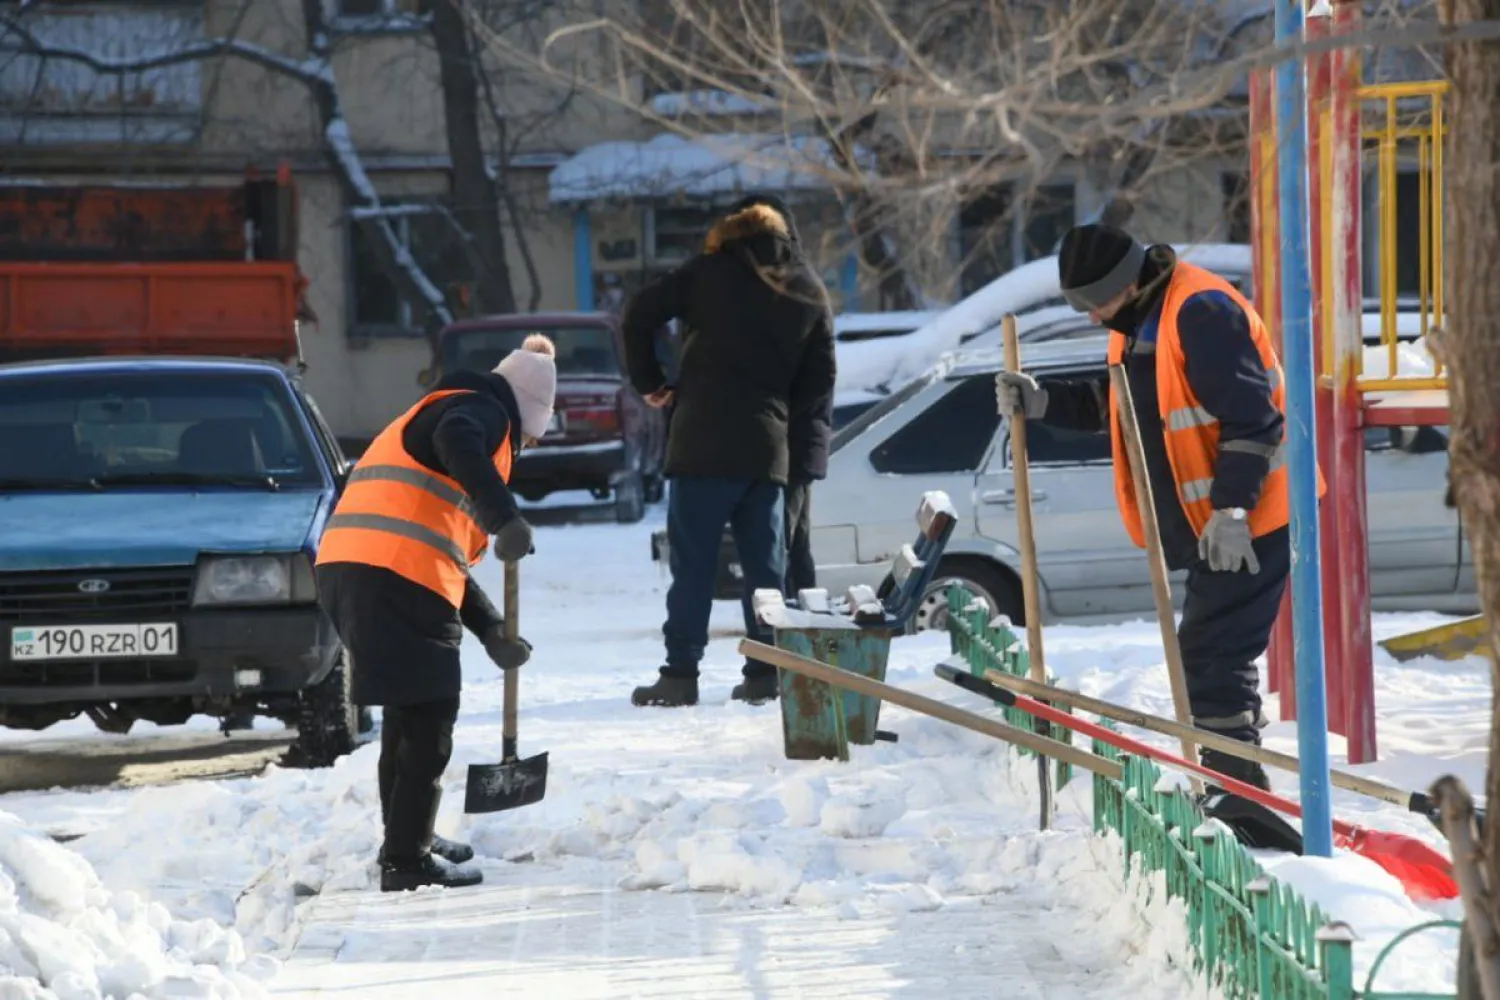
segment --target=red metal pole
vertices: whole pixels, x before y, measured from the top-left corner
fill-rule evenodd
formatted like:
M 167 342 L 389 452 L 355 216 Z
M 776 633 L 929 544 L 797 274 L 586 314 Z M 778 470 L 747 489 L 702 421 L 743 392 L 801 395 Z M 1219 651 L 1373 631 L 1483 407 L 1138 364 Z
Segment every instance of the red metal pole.
M 1330 492 L 1336 512 L 1339 578 L 1342 591 L 1342 619 L 1331 624 L 1343 635 L 1344 655 L 1342 674 L 1346 705 L 1345 722 L 1349 763 L 1358 764 L 1376 760 L 1377 752 L 1368 556 L 1367 495 L 1363 425 L 1363 396 L 1356 383 L 1362 366 L 1363 330 L 1361 191 L 1361 116 L 1358 89 L 1362 81 L 1361 56 L 1357 48 L 1347 47 L 1332 53 L 1330 78 L 1332 162 L 1330 200 L 1333 259 L 1334 364 L 1333 369 L 1335 463 L 1339 471 L 1339 490 Z M 1358 31 L 1361 14 L 1359 0 L 1334 0 L 1332 31 L 1349 36 Z
M 1324 644 L 1329 731 L 1347 733 L 1344 673 L 1345 654 L 1342 626 L 1344 596 L 1339 565 L 1338 523 L 1333 500 L 1343 489 L 1343 477 L 1334 448 L 1335 396 L 1331 380 L 1333 324 L 1330 281 L 1330 237 L 1326 224 L 1329 218 L 1324 200 L 1329 188 L 1325 170 L 1329 151 L 1328 120 L 1331 63 L 1327 53 L 1307 58 L 1308 202 L 1310 267 L 1314 340 L 1319 378 L 1315 392 L 1317 461 L 1328 487 L 1328 497 L 1319 508 L 1323 603 L 1327 616 Z M 1315 0 L 1305 19 L 1305 33 L 1310 43 L 1327 37 L 1331 29 L 1331 11 L 1325 0 Z

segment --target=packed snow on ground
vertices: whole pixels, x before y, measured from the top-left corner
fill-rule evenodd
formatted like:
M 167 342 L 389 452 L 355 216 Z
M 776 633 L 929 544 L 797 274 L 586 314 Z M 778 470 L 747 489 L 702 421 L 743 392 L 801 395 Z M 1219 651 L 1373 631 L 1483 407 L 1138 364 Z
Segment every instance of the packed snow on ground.
M 449 996 L 826 996 L 1201 997 L 1218 996 L 1191 978 L 1183 913 L 1156 882 L 1125 878 L 1116 842 L 1090 835 L 1086 780 L 1066 788 L 1054 830 L 1036 832 L 1034 764 L 1017 762 L 995 741 L 886 705 L 879 723 L 901 739 L 855 749 L 851 763 L 786 761 L 778 709 L 726 703 L 740 665 L 733 650 L 738 608 L 719 604 L 698 708 L 648 711 L 628 706 L 630 687 L 650 679 L 658 662 L 664 581 L 647 552 L 660 512 L 641 525 L 543 528 L 535 556 L 522 564 L 521 630 L 537 647 L 522 675 L 521 754 L 551 754 L 545 801 L 515 812 L 465 818 L 461 803 L 466 765 L 499 760 L 502 684 L 476 643 L 465 646 L 466 692 L 439 830 L 475 844 L 487 882 L 476 889 L 391 896 L 374 892 L 377 840 L 376 747 L 364 747 L 332 769 L 149 789 L 9 794 L 0 805 L 30 831 L 0 837 L 0 871 L 18 886 L 47 882 L 49 870 L 70 872 L 66 897 L 0 887 L 0 929 L 32 925 L 47 943 L 63 932 L 85 935 L 94 950 L 43 944 L 46 954 L 89 954 L 90 969 L 144 969 L 141 996 L 251 996 L 274 959 L 284 964 L 269 986 L 277 996 L 310 996 L 331 989 L 372 997 L 408 997 L 438 981 Z M 1378 656 L 1383 762 L 1363 771 L 1415 788 L 1448 771 L 1479 787 L 1488 722 L 1488 676 L 1481 664 L 1396 663 Z M 1049 667 L 1088 693 L 1170 716 L 1170 696 L 1155 625 L 1049 628 Z M 1359 858 L 1267 860 L 1361 935 L 1361 968 L 1394 932 L 1428 916 Z M 987 707 L 933 678 L 931 667 L 948 654 L 943 635 L 899 639 L 888 670 L 891 682 L 983 712 Z M 1451 982 L 1452 935 L 1417 938 L 1381 983 L 1439 990 Z M 1340 793 L 1340 815 L 1438 841 L 1420 819 Z M 31 983 L 39 962 L 17 963 L 0 934 L 0 966 Z M 1439 616 L 1381 617 L 1381 634 L 1440 621 Z M 51 997 L 89 997 L 42 969 Z M 1270 730 L 1271 745 L 1290 750 L 1295 730 L 1285 723 Z M 173 977 L 192 967 L 202 980 L 185 993 Z M 486 562 L 478 579 L 498 594 L 499 571 Z M 16 861 L 12 841 L 51 861 Z M 77 835 L 64 847 L 37 834 Z M 1295 778 L 1276 776 L 1279 790 L 1295 792 Z

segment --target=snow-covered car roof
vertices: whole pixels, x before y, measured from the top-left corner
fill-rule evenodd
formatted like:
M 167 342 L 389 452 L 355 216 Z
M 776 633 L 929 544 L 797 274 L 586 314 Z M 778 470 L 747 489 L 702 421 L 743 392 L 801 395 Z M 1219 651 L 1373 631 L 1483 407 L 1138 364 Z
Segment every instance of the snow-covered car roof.
M 893 332 L 908 333 L 917 330 L 941 315 L 943 310 L 908 310 L 871 313 L 861 312 L 840 313 L 834 317 L 835 337 L 851 334 L 887 333 Z
M 1016 313 L 1023 338 L 1029 322 L 1028 314 L 1036 313 L 1035 320 L 1053 321 L 1072 311 L 1062 299 L 1056 255 L 1029 262 L 1000 276 L 906 336 L 840 344 L 838 384 L 839 391 L 899 384 L 922 373 L 946 352 L 955 349 L 967 339 L 993 328 L 1008 313 Z M 1173 246 L 1181 258 L 1213 271 L 1236 276 L 1248 275 L 1252 269 L 1252 249 L 1246 244 L 1214 243 L 1187 243 Z

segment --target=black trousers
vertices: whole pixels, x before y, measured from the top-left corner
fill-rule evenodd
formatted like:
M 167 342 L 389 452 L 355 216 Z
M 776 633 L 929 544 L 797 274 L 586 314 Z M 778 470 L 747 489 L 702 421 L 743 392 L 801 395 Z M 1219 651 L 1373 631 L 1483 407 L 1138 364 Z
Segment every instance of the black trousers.
M 414 863 L 430 851 L 437 812 L 441 799 L 441 779 L 453 752 L 452 734 L 459 708 L 457 697 L 409 705 L 384 707 L 381 754 L 378 766 L 379 787 L 384 825 L 383 855 L 388 864 Z
M 816 584 L 816 565 L 812 552 L 810 532 L 811 526 L 810 499 L 812 483 L 793 480 L 785 488 L 787 567 L 785 591 L 788 597 L 794 599 L 800 590 L 814 588 Z
M 1290 571 L 1289 530 L 1285 527 L 1253 540 L 1261 572 L 1213 572 L 1197 559 L 1188 569 L 1183 615 L 1178 632 L 1190 705 L 1195 725 L 1246 742 L 1258 743 L 1263 721 L 1258 669 L 1254 661 L 1266 652 Z

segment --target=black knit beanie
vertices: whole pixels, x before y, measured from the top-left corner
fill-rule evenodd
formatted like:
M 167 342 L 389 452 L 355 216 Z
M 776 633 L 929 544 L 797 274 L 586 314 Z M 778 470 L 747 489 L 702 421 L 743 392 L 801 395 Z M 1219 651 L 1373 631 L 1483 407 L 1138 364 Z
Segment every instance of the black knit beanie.
M 1060 282 L 1064 297 L 1077 311 L 1086 312 L 1101 306 L 1117 296 L 1138 278 L 1146 257 L 1146 248 L 1128 233 L 1110 226 L 1095 224 L 1073 227 L 1062 239 L 1058 260 Z

